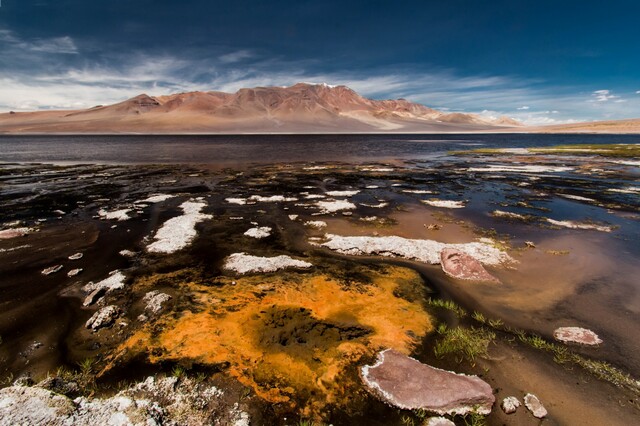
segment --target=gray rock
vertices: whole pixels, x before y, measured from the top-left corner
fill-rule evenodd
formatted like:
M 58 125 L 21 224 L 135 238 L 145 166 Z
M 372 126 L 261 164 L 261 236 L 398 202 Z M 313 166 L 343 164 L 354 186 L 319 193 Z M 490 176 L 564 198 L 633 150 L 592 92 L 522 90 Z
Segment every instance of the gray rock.
M 519 400 L 515 397 L 514 396 L 511 396 L 504 398 L 501 404 L 501 407 L 503 411 L 507 414 L 511 414 L 515 412 L 521 404 Z
M 162 293 L 156 290 L 152 290 L 154 291 L 149 292 L 144 296 L 143 300 L 146 304 L 145 311 L 152 314 L 158 314 L 163 308 L 162 304 L 168 301 L 173 297 L 165 293 Z
M 95 289 L 88 295 L 87 296 L 83 302 L 83 306 L 89 306 L 94 304 L 95 303 L 106 294 L 107 290 L 105 287 L 100 287 Z
M 86 327 L 96 332 L 98 329 L 112 325 L 116 319 L 120 316 L 121 312 L 120 308 L 114 305 L 110 305 L 105 307 L 94 313 L 94 314 L 86 323 Z
M 393 406 L 404 409 L 422 409 L 442 415 L 447 414 L 459 414 L 463 415 L 474 411 L 481 414 L 489 414 L 495 401 L 491 386 L 476 376 L 469 376 L 438 369 L 425 364 L 392 350 L 385 350 L 378 354 L 377 362 L 373 365 L 363 367 L 361 371 L 362 380 L 370 391 L 383 400 Z
M 499 282 L 495 277 L 488 273 L 480 262 L 468 254 L 460 250 L 453 248 L 445 248 L 440 252 L 441 264 L 442 270 L 448 275 L 454 278 L 464 280 L 491 282 L 495 283 Z
M 549 413 L 547 411 L 540 401 L 535 395 L 529 393 L 524 396 L 524 403 L 528 410 L 532 413 L 534 417 L 542 419 Z
M 0 426 L 29 425 L 73 426 L 73 415 L 75 407 L 72 401 L 68 398 L 45 389 L 35 387 L 15 386 L 0 389 Z

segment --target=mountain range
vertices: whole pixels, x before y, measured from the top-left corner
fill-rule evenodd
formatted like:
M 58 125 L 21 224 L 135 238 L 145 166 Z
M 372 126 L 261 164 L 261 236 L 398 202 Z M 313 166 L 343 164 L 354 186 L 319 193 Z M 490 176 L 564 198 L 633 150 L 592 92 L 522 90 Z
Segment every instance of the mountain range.
M 289 87 L 267 87 L 245 88 L 232 93 L 214 91 L 181 93 L 162 96 L 139 95 L 119 103 L 80 110 L 53 110 L 29 112 L 12 112 L 0 114 L 0 133 L 155 133 L 160 134 L 183 133 L 310 133 L 405 132 L 466 132 L 499 130 L 519 127 L 523 125 L 507 116 L 493 119 L 478 115 L 458 112 L 448 113 L 403 99 L 391 100 L 374 100 L 363 97 L 348 87 L 323 84 L 299 83 Z

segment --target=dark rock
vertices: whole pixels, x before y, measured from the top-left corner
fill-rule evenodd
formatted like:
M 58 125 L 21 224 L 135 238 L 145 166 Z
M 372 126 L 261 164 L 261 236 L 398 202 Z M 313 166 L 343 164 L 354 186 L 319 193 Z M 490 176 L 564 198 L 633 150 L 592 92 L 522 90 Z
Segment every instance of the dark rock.
M 71 381 L 67 381 L 61 378 L 56 376 L 51 376 L 53 377 L 48 377 L 37 384 L 38 387 L 52 391 L 58 394 L 66 395 L 75 394 L 79 393 L 80 389 L 78 383 Z
M 463 415 L 474 411 L 481 414 L 489 414 L 495 401 L 491 386 L 476 376 L 469 376 L 438 369 L 425 364 L 392 350 L 386 350 L 379 353 L 376 364 L 363 367 L 361 373 L 363 381 L 369 390 L 386 402 L 393 406 L 404 409 L 422 409 L 439 414 L 459 414 Z
M 487 272 L 480 262 L 471 256 L 459 250 L 451 248 L 445 248 L 440 252 L 442 270 L 448 275 L 456 279 L 478 281 L 499 283 L 497 279 Z

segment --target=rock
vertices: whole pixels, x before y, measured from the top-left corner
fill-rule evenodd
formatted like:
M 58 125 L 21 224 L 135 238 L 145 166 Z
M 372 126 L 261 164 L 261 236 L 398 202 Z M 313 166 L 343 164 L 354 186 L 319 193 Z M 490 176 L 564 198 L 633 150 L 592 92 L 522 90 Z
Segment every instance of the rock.
M 524 403 L 527 408 L 533 415 L 535 417 L 540 419 L 545 417 L 548 414 L 547 411 L 540 401 L 535 395 L 529 393 L 524 396 Z
M 426 421 L 425 426 L 455 426 L 455 423 L 448 419 L 443 417 L 431 417 Z
M 94 315 L 85 323 L 86 327 L 96 332 L 98 329 L 112 325 L 116 319 L 120 316 L 121 312 L 120 308 L 114 305 L 109 306 L 105 307 L 94 313 Z
M 144 314 L 140 314 L 137 318 L 138 321 L 140 322 L 144 322 L 148 321 L 148 317 L 145 315 Z
M 103 280 L 96 283 L 91 282 L 86 284 L 83 288 L 84 292 L 90 293 L 97 289 L 103 288 L 107 293 L 112 291 L 117 290 L 124 288 L 126 277 L 123 273 L 118 270 L 113 270 L 115 271 L 110 272 L 109 276 Z
M 555 339 L 564 342 L 570 342 L 593 346 L 602 343 L 602 341 L 596 333 L 588 329 L 577 327 L 560 327 L 555 330 L 553 334 Z
M 48 267 L 41 271 L 41 274 L 46 276 L 54 273 L 58 272 L 63 269 L 63 265 L 56 265 L 54 266 Z
M 83 306 L 89 306 L 95 303 L 106 294 L 107 290 L 108 289 L 104 287 L 100 287 L 95 289 L 84 299 Z
M 534 242 L 529 241 L 525 241 L 525 246 L 528 248 L 536 248 L 536 246 Z
M 75 382 L 71 381 L 67 381 L 59 377 L 55 376 L 50 376 L 43 380 L 37 384 L 38 387 L 52 391 L 58 394 L 67 395 L 79 393 L 80 389 L 79 385 Z
M 69 256 L 68 259 L 71 260 L 78 260 L 82 258 L 83 257 L 83 253 L 76 253 L 74 254 Z
M 476 376 L 469 376 L 446 371 L 429 366 L 393 350 L 388 349 L 379 353 L 375 364 L 370 366 L 364 366 L 361 371 L 362 380 L 368 389 L 380 398 L 391 405 L 403 409 L 422 409 L 442 415 L 447 414 L 458 414 L 463 415 L 474 411 L 484 415 L 489 414 L 495 401 L 491 386 Z
M 146 304 L 145 311 L 150 313 L 155 314 L 159 313 L 162 309 L 162 304 L 173 298 L 169 295 L 155 290 L 150 292 L 149 292 L 144 296 L 143 300 Z
M 455 248 L 445 248 L 440 252 L 442 270 L 448 275 L 454 278 L 464 280 L 480 281 L 498 283 L 497 279 L 487 272 L 480 262 L 471 256 Z
M 515 397 L 514 396 L 510 396 L 505 398 L 504 398 L 501 404 L 501 408 L 506 414 L 510 414 L 514 413 L 521 404 L 519 400 Z
M 73 415 L 75 407 L 72 401 L 66 397 L 38 387 L 12 386 L 0 390 L 0 425 L 6 426 L 13 425 L 33 425 L 66 426 L 73 424 Z

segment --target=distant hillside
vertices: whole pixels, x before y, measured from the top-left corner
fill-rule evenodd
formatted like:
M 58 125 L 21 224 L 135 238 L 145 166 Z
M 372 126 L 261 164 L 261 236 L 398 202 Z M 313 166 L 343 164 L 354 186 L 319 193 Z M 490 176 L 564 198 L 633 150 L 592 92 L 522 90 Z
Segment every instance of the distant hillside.
M 0 133 L 308 133 L 331 132 L 342 133 L 365 132 L 456 132 L 498 130 L 521 126 L 517 121 L 504 116 L 494 120 L 474 114 L 446 113 L 402 99 L 394 100 L 374 100 L 363 97 L 348 87 L 317 84 L 298 83 L 290 87 L 262 87 L 241 89 L 235 93 L 213 92 L 193 92 L 154 97 L 143 94 L 116 104 L 81 110 L 23 112 L 0 114 Z

